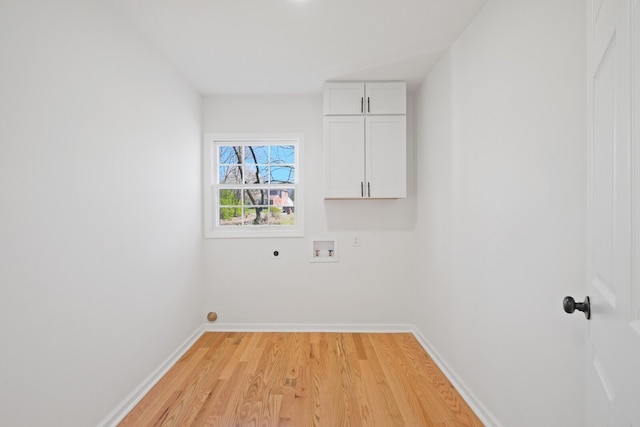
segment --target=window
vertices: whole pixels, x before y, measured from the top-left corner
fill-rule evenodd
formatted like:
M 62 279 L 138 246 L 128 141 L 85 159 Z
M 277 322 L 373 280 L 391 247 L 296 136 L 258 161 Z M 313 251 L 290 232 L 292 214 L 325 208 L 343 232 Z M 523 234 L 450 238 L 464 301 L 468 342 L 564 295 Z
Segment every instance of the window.
M 204 192 L 205 228 L 205 237 L 290 237 L 303 235 L 302 196 L 300 177 L 300 162 L 302 146 L 302 135 L 224 135 L 210 134 L 205 136 Z

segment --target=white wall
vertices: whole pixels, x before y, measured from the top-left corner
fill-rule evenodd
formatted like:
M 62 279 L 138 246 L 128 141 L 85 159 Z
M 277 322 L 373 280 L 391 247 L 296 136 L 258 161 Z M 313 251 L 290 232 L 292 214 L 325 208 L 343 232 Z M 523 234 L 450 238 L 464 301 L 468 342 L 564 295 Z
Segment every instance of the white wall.
M 14 426 L 89 426 L 97 424 L 197 329 L 203 320 L 200 207 L 200 97 L 160 59 L 155 56 L 103 2 L 22 0 L 0 2 L 0 219 L 0 424 Z
M 584 426 L 583 375 L 585 319 L 580 315 L 566 316 L 560 303 L 565 295 L 584 296 L 585 245 L 585 6 L 582 0 L 561 1 L 491 0 L 425 80 L 417 96 L 418 206 L 418 283 L 415 300 L 415 324 L 467 386 L 504 426 Z
M 346 324 L 375 325 L 407 323 L 410 319 L 407 307 L 409 300 L 408 289 L 411 275 L 411 244 L 415 218 L 415 188 L 410 170 L 409 198 L 403 200 L 381 201 L 323 201 L 322 134 L 322 95 L 218 95 L 205 98 L 203 109 L 203 132 L 288 132 L 304 133 L 304 177 L 306 234 L 304 238 L 262 239 L 210 239 L 205 242 L 205 268 L 208 310 L 216 310 L 219 315 L 218 323 L 328 324 L 342 325 Z M 336 237 L 339 242 L 339 263 L 309 263 L 311 238 Z M 357 232 L 361 239 L 361 247 L 351 247 L 351 237 Z M 272 249 L 279 249 L 283 259 L 279 261 L 271 260 Z M 414 151 L 410 142 L 410 155 Z
M 322 95 L 216 95 L 204 99 L 203 132 L 302 132 L 305 136 L 304 166 L 306 229 L 305 238 L 200 240 L 200 100 L 197 94 L 156 57 L 103 2 L 25 0 L 0 3 L 0 204 L 0 340 L 0 414 L 7 425 L 87 426 L 99 422 L 199 326 L 204 311 L 217 310 L 220 324 L 263 324 L 384 325 L 414 323 L 477 397 L 507 426 L 582 426 L 584 319 L 561 312 L 561 297 L 584 293 L 584 13 L 582 1 L 492 0 L 425 81 L 417 97 L 417 149 L 409 132 L 409 198 L 395 201 L 324 201 L 322 197 Z M 310 239 L 327 236 L 339 238 L 339 264 L 309 263 Z M 273 248 L 282 251 L 282 262 L 269 259 Z M 361 247 L 349 245 L 354 233 L 360 235 Z

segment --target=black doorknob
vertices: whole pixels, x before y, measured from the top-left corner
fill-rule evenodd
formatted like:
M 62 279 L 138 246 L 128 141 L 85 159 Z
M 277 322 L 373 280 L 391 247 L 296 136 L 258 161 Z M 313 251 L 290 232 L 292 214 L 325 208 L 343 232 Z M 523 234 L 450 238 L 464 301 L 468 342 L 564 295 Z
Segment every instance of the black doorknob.
M 564 311 L 567 313 L 572 313 L 576 310 L 584 312 L 586 319 L 590 319 L 591 315 L 590 299 L 589 296 L 586 296 L 584 302 L 576 302 L 574 298 L 570 296 L 564 297 L 563 303 Z

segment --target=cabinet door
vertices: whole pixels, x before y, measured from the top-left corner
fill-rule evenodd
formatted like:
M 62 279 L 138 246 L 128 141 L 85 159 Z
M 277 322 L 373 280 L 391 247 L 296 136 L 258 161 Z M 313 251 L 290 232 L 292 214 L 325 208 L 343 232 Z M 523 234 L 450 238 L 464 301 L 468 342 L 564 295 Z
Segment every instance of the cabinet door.
M 324 121 L 325 191 L 325 198 L 361 198 L 364 185 L 364 159 L 365 153 L 364 132 L 364 116 L 325 116 Z
M 406 114 L 406 82 L 377 82 L 375 83 L 366 83 L 365 96 L 365 110 L 366 114 L 373 114 L 377 115 L 384 114 Z
M 406 198 L 406 116 L 368 116 L 366 120 L 366 186 L 365 191 L 367 196 L 373 198 Z
M 364 83 L 360 82 L 327 82 L 324 87 L 324 115 L 353 115 L 364 114 Z

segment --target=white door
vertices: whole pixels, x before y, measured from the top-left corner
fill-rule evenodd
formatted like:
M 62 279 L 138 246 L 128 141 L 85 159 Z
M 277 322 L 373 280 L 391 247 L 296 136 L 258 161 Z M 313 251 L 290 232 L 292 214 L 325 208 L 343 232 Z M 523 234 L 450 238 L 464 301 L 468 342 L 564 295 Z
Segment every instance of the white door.
M 638 284 L 640 217 L 637 210 L 640 199 L 637 185 L 639 141 L 632 131 L 638 125 L 637 92 L 634 96 L 631 90 L 639 84 L 637 63 L 638 50 L 637 37 L 632 30 L 638 31 L 638 0 L 587 0 L 588 26 L 587 36 L 589 177 L 588 184 L 588 242 L 587 295 L 590 295 L 592 316 L 587 325 L 586 374 L 586 417 L 588 426 L 599 427 L 613 426 L 640 427 L 640 288 Z
M 406 114 L 406 82 L 367 82 L 365 92 L 366 99 L 365 104 L 365 110 L 366 114 L 379 115 L 394 114 L 398 114 L 402 115 Z
M 373 198 L 406 198 L 406 116 L 367 116 L 366 121 L 365 141 L 366 163 L 365 162 L 366 180 L 365 196 Z
M 329 82 L 324 84 L 323 97 L 323 115 L 360 115 L 365 113 L 365 85 L 361 82 Z
M 365 176 L 365 131 L 364 116 L 324 116 L 324 123 L 325 198 L 360 198 L 364 196 Z

